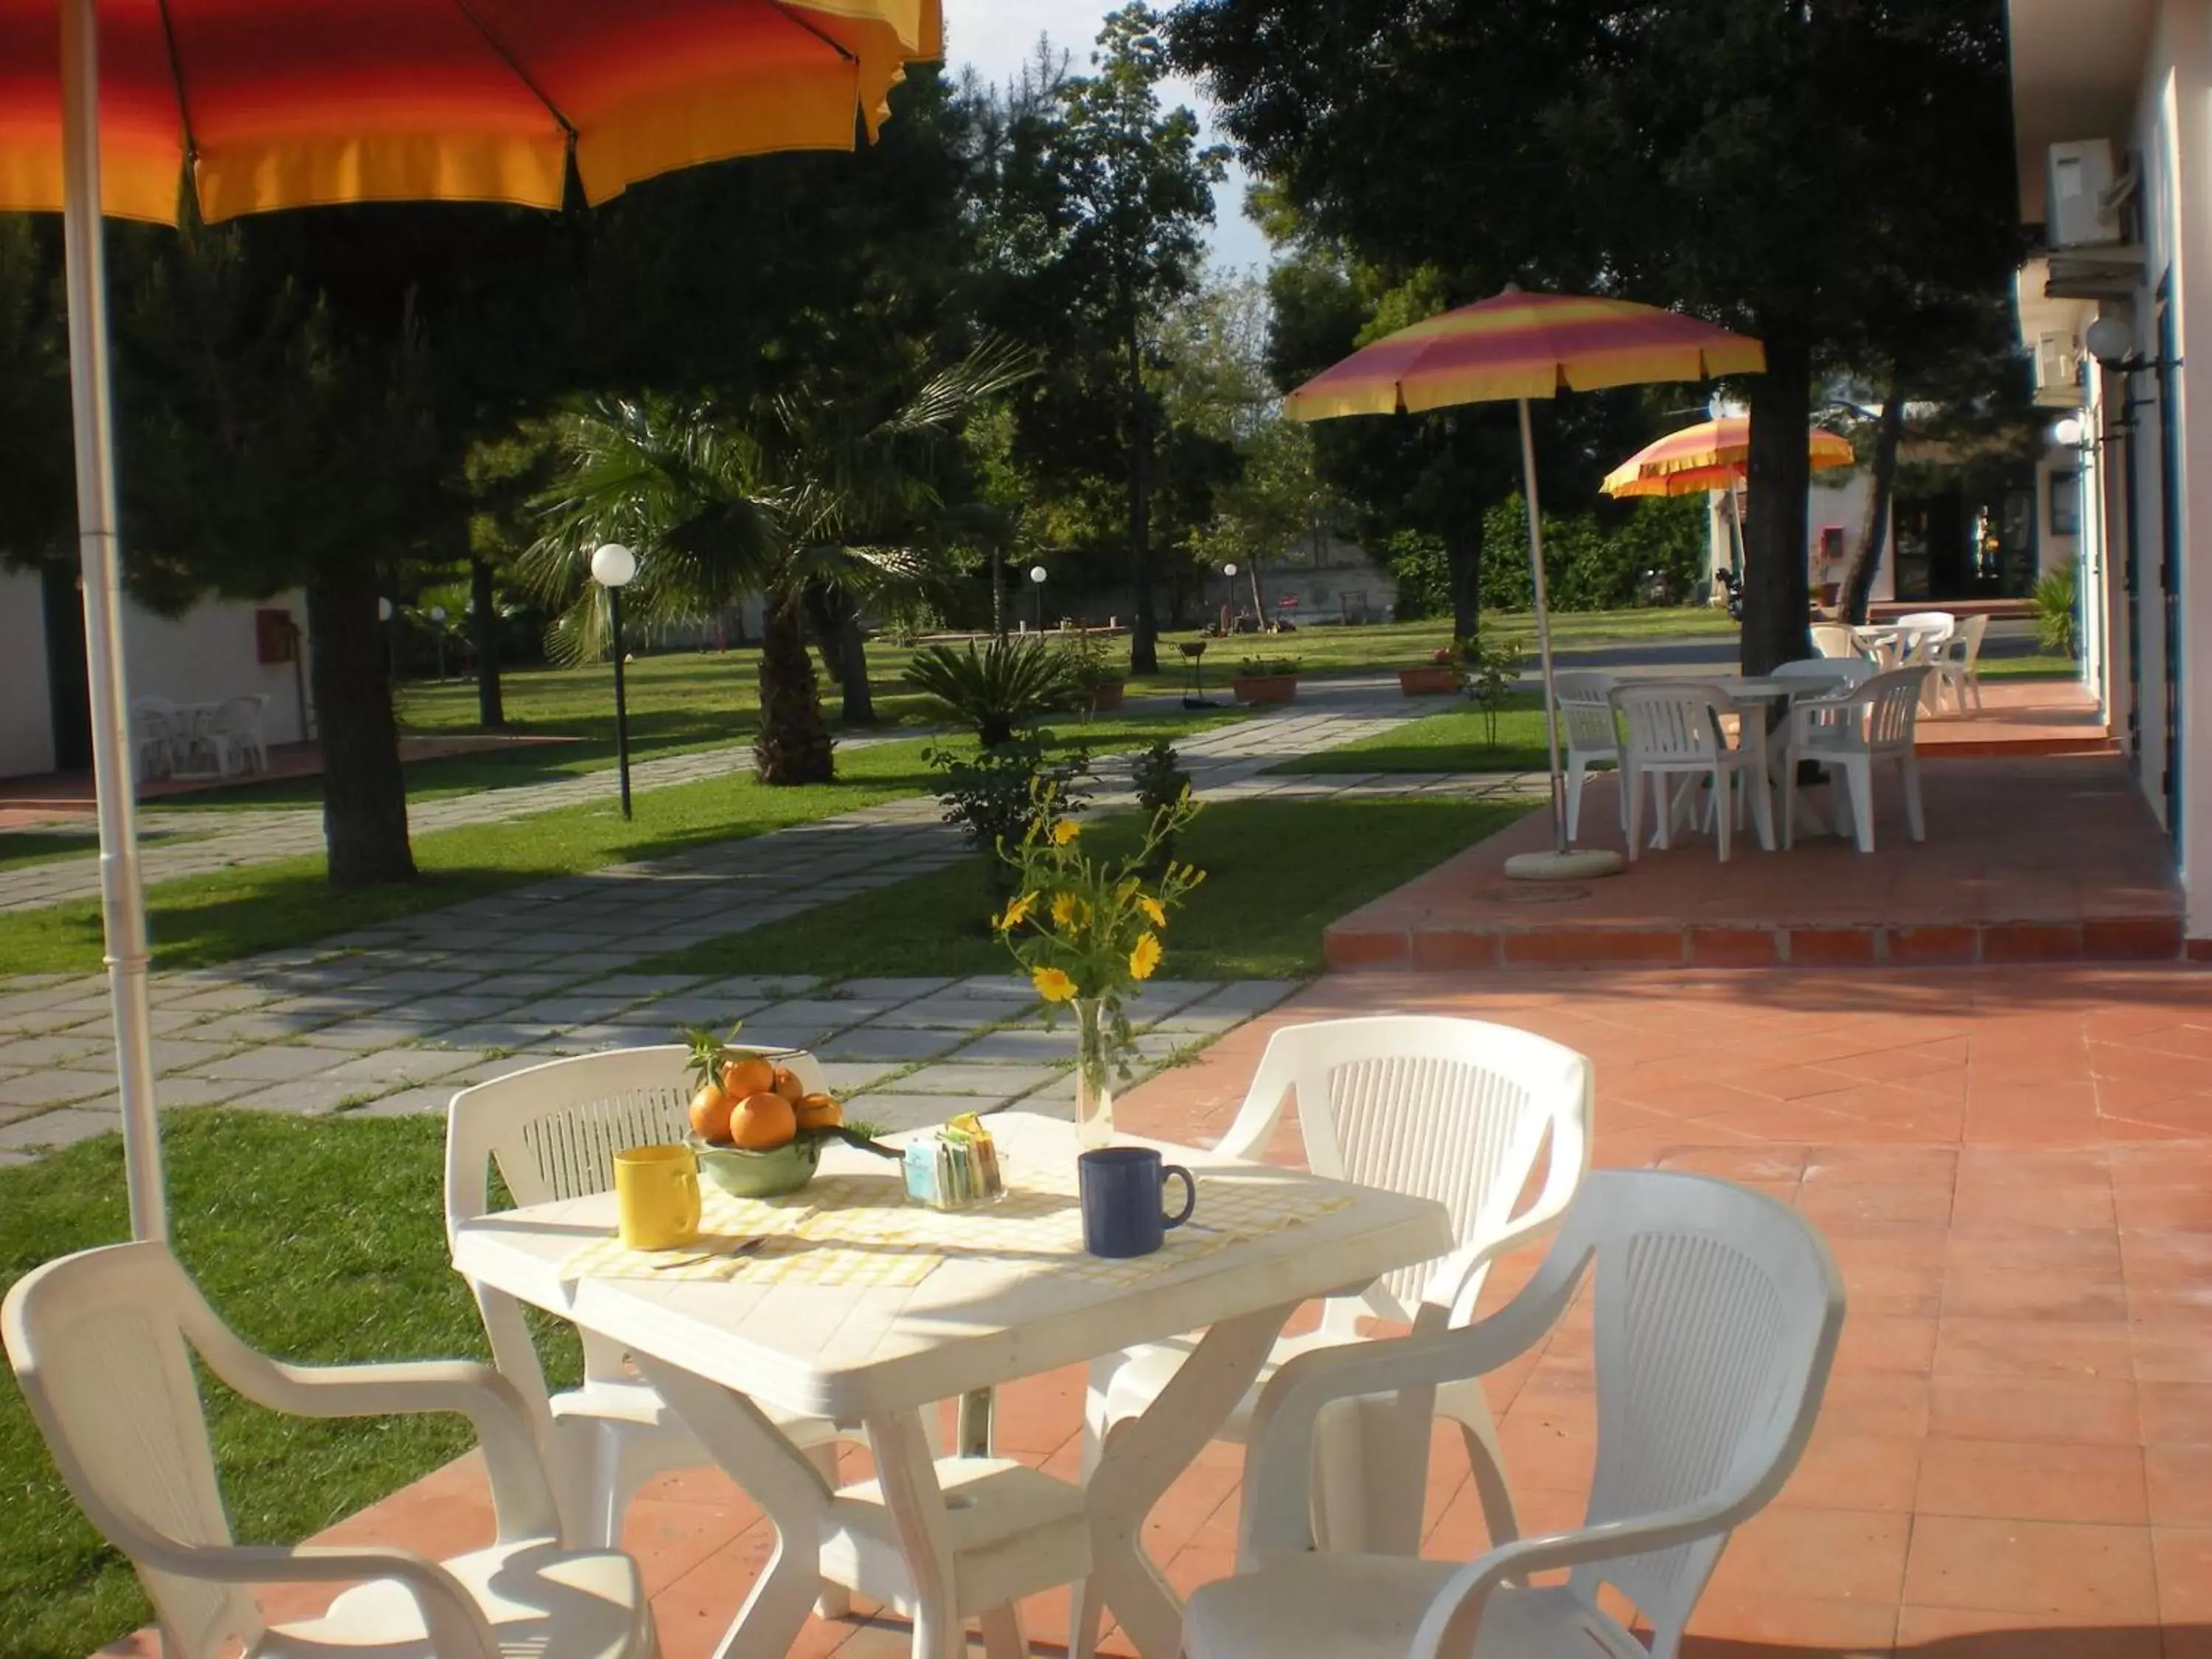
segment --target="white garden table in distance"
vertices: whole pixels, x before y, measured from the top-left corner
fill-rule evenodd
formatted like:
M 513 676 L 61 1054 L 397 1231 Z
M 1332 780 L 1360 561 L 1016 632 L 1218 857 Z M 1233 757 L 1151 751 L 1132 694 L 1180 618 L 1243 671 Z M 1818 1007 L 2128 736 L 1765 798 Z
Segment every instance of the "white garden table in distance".
M 749 1282 L 742 1267 L 723 1279 L 567 1276 L 571 1256 L 614 1229 L 614 1196 L 603 1194 L 497 1213 L 459 1226 L 452 1243 L 461 1272 L 620 1344 L 779 1530 L 779 1548 L 718 1650 L 723 1659 L 781 1659 L 798 1636 L 817 1590 L 817 1541 L 831 1495 L 801 1454 L 775 1431 L 760 1405 L 866 1427 L 899 1548 L 915 1585 L 915 1659 L 959 1659 L 966 1639 L 951 1598 L 949 1515 L 923 1414 L 941 1401 L 1201 1329 L 1207 1333 L 1150 1410 L 1113 1437 L 1084 1489 L 1095 1589 L 1146 1659 L 1174 1659 L 1182 1638 L 1179 1601 L 1141 1547 L 1143 1520 L 1250 1388 L 1282 1328 L 1301 1304 L 1447 1253 L 1454 1242 L 1446 1211 L 1431 1201 L 1125 1136 L 1125 1144 L 1151 1145 L 1197 1172 L 1200 1200 L 1188 1242 L 1117 1279 L 1087 1257 L 948 1248 L 920 1283 L 896 1287 Z M 988 1120 L 1013 1188 L 1028 1171 L 1072 1171 L 1079 1149 L 1071 1123 L 1009 1112 Z M 1299 1222 L 1253 1237 L 1206 1237 L 1209 1212 L 1229 1216 L 1237 1189 L 1292 1198 Z M 855 1149 L 834 1146 L 823 1153 L 823 1175 L 884 1175 L 890 1166 Z

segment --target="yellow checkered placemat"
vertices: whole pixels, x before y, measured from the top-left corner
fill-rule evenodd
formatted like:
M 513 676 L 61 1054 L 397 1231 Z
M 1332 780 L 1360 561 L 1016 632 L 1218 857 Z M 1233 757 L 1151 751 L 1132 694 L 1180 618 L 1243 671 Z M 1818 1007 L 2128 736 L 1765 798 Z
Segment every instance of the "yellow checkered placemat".
M 1240 1241 L 1265 1236 L 1350 1205 L 1350 1194 L 1316 1195 L 1261 1182 L 1231 1180 L 1198 1171 L 1198 1204 L 1192 1223 L 1169 1231 L 1162 1250 L 1125 1261 L 1095 1258 L 1085 1251 L 1076 1170 L 1069 1168 L 1022 1170 L 1000 1200 L 970 1210 L 943 1212 L 906 1201 L 902 1177 L 890 1175 L 826 1175 L 784 1199 L 738 1199 L 708 1187 L 702 1194 L 702 1235 L 690 1245 L 660 1252 L 628 1250 L 613 1237 L 580 1247 L 562 1263 L 562 1278 L 641 1278 L 874 1288 L 910 1288 L 919 1285 L 948 1256 L 1011 1258 L 1095 1283 L 1132 1284 Z

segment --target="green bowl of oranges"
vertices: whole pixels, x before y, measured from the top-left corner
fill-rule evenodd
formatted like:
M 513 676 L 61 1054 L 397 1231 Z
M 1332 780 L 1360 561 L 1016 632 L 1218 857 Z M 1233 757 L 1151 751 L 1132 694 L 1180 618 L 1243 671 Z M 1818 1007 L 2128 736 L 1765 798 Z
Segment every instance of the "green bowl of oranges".
M 732 1196 L 761 1198 L 783 1195 L 803 1188 L 817 1174 L 823 1143 L 841 1130 L 844 1120 L 841 1104 L 827 1092 L 809 1085 L 818 1075 L 813 1056 L 795 1051 L 775 1056 L 732 1046 L 728 1040 L 700 1029 L 687 1032 L 696 1085 L 689 1109 L 695 1147 L 703 1176 Z

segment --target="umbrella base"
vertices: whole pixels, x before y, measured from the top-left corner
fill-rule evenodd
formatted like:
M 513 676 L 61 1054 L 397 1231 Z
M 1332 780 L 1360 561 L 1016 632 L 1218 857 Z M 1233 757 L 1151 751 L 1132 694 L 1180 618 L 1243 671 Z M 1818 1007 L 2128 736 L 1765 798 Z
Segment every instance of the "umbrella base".
M 1509 879 L 1525 881 L 1566 881 L 1587 879 L 1620 874 L 1626 866 L 1622 854 L 1605 849 L 1582 849 L 1560 852 L 1548 850 L 1516 854 L 1506 859 L 1503 872 Z

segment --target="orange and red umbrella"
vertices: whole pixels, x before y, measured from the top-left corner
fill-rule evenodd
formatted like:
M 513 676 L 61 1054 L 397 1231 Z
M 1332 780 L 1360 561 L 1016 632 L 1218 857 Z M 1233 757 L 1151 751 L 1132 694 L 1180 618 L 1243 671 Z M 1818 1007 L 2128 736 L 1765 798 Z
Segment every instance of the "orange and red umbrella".
M 872 137 L 906 64 L 941 57 L 940 0 L 0 0 L 0 210 L 64 213 L 80 526 L 106 925 L 133 1234 L 144 1239 L 167 1234 L 129 738 L 100 227 L 102 214 L 173 223 L 188 188 L 205 220 L 279 209 L 374 201 L 471 201 L 558 207 L 573 165 L 585 200 L 597 204 L 645 178 L 696 163 L 785 149 L 850 149 L 861 130 Z
M 1744 416 L 1725 416 L 1695 424 L 1653 441 L 1607 474 L 1601 487 L 1606 494 L 1617 497 L 1682 495 L 1730 488 L 1744 475 L 1749 455 L 1749 421 Z M 1848 438 L 1820 428 L 1809 433 L 1808 458 L 1813 471 L 1853 466 L 1856 454 Z
M 1518 403 L 1535 616 L 1551 771 L 1554 846 L 1551 854 L 1522 854 L 1507 861 L 1507 874 L 1536 879 L 1607 873 L 1620 867 L 1617 856 L 1606 853 L 1570 854 L 1565 835 L 1561 775 L 1530 400 L 1555 397 L 1559 392 L 1764 371 L 1763 344 L 1684 314 L 1617 299 L 1553 295 L 1509 289 L 1488 300 L 1434 316 L 1369 344 L 1287 394 L 1284 409 L 1291 418 L 1309 421 L 1350 415 L 1411 413 L 1482 401 L 1513 400 Z
M 941 55 L 941 19 L 933 0 L 98 0 L 103 211 L 115 216 L 173 222 L 187 161 L 201 216 L 210 221 L 272 209 L 364 201 L 495 201 L 549 208 L 562 204 L 571 154 L 586 200 L 597 204 L 643 178 L 701 161 L 793 149 L 850 149 L 860 127 L 872 136 L 903 65 Z M 0 210 L 61 210 L 64 206 L 62 33 L 56 0 L 0 0 Z

